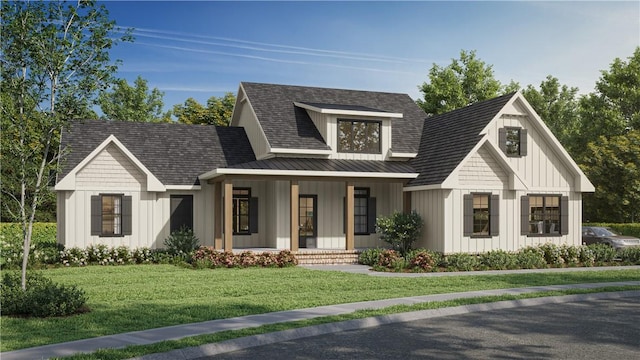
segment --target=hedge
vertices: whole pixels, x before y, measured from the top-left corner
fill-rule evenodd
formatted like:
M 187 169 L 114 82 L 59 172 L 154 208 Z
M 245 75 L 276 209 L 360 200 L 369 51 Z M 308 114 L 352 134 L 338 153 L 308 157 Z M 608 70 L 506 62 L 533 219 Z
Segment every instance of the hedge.
M 58 241 L 56 236 L 57 228 L 56 223 L 33 223 L 32 244 L 52 243 L 54 244 Z M 20 223 L 0 223 L 0 240 L 11 244 L 16 243 L 22 244 L 23 240 L 22 228 Z

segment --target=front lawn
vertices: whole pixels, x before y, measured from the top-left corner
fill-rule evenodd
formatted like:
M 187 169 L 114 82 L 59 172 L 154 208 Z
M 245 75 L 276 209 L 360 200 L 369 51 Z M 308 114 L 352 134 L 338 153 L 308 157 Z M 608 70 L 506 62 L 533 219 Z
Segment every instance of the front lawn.
M 580 272 L 444 277 L 386 278 L 338 272 L 316 271 L 298 267 L 290 268 L 263 268 L 200 270 L 187 269 L 169 265 L 139 265 L 111 267 L 96 266 L 44 270 L 45 275 L 62 284 L 75 284 L 86 291 L 91 312 L 66 318 L 34 319 L 2 317 L 2 339 L 0 350 L 7 351 L 48 344 L 158 327 L 292 309 L 389 298 L 478 290 L 562 284 L 625 281 L 637 281 L 640 277 L 640 270 L 633 269 Z

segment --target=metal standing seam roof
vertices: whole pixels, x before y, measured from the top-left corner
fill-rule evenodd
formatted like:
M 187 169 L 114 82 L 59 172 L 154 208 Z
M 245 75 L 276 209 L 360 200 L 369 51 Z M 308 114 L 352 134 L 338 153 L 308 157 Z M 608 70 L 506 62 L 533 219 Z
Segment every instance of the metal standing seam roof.
M 241 85 L 245 92 L 272 148 L 328 150 L 329 148 L 305 110 L 294 105 L 294 102 L 313 104 L 333 105 L 342 109 L 354 109 L 370 111 L 374 109 L 379 112 L 402 113 L 404 118 L 393 119 L 392 134 L 392 151 L 399 153 L 417 153 L 424 120 L 427 116 L 418 105 L 407 94 L 337 89 L 242 82 Z
M 442 183 L 483 137 L 480 133 L 515 94 L 511 93 L 499 97 L 477 103 L 443 114 L 430 117 L 425 122 L 419 149 L 417 157 L 411 160 L 411 164 L 420 175 L 415 179 L 409 182 L 408 186 L 434 185 Z
M 223 127 L 166 123 L 123 122 L 117 121 L 87 120 L 72 122 L 68 132 L 62 132 L 61 147 L 67 151 L 58 180 L 62 179 L 98 146 L 111 135 L 115 136 L 145 167 L 165 185 L 199 185 L 198 175 L 213 169 L 256 160 L 244 129 L 237 127 Z
M 230 166 L 227 168 L 236 169 L 259 170 L 307 171 L 343 172 L 380 173 L 411 174 L 417 173 L 408 162 L 398 161 L 347 160 L 337 159 L 297 158 L 271 158 L 246 163 L 242 163 Z

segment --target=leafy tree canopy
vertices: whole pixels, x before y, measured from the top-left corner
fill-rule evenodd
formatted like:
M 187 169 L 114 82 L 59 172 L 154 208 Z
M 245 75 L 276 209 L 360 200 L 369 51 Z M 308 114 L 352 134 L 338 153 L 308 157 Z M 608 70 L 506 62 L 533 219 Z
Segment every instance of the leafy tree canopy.
M 224 126 L 228 126 L 230 122 L 236 99 L 234 94 L 230 92 L 221 97 L 217 97 L 213 96 L 208 99 L 206 108 L 196 100 L 192 98 L 188 98 L 184 104 L 174 105 L 172 113 L 176 117 L 178 122 L 188 124 L 204 124 Z
M 422 84 L 420 88 L 424 98 L 417 101 L 418 105 L 429 115 L 437 115 L 463 107 L 481 101 L 493 98 L 499 95 L 518 90 L 519 85 L 512 81 L 507 86 L 503 86 L 494 76 L 492 67 L 476 57 L 476 51 L 468 52 L 462 49 L 459 59 L 452 59 L 452 63 L 444 68 L 435 63 L 429 72 L 429 81 Z
M 105 118 L 112 120 L 127 121 L 150 122 L 170 121 L 170 114 L 162 114 L 164 93 L 155 88 L 150 91 L 146 80 L 139 75 L 134 82 L 134 86 L 130 86 L 125 79 L 120 79 L 116 81 L 111 90 L 100 94 L 98 101 Z
M 539 90 L 529 84 L 522 92 L 527 100 L 561 143 L 572 155 L 576 152 L 575 143 L 579 133 L 580 121 L 578 115 L 578 103 L 577 96 L 578 88 L 560 84 L 559 80 L 549 74 L 545 80 L 541 82 Z

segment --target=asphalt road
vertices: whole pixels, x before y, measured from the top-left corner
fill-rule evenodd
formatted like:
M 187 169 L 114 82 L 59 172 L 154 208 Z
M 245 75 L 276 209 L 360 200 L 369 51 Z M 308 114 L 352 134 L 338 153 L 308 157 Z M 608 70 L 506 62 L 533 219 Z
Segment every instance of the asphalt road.
M 200 360 L 235 359 L 466 359 L 566 359 L 593 360 L 612 359 L 619 360 L 640 359 L 640 298 L 622 298 L 544 305 L 474 313 L 385 325 L 377 327 L 336 333 L 261 346 L 204 358 Z

